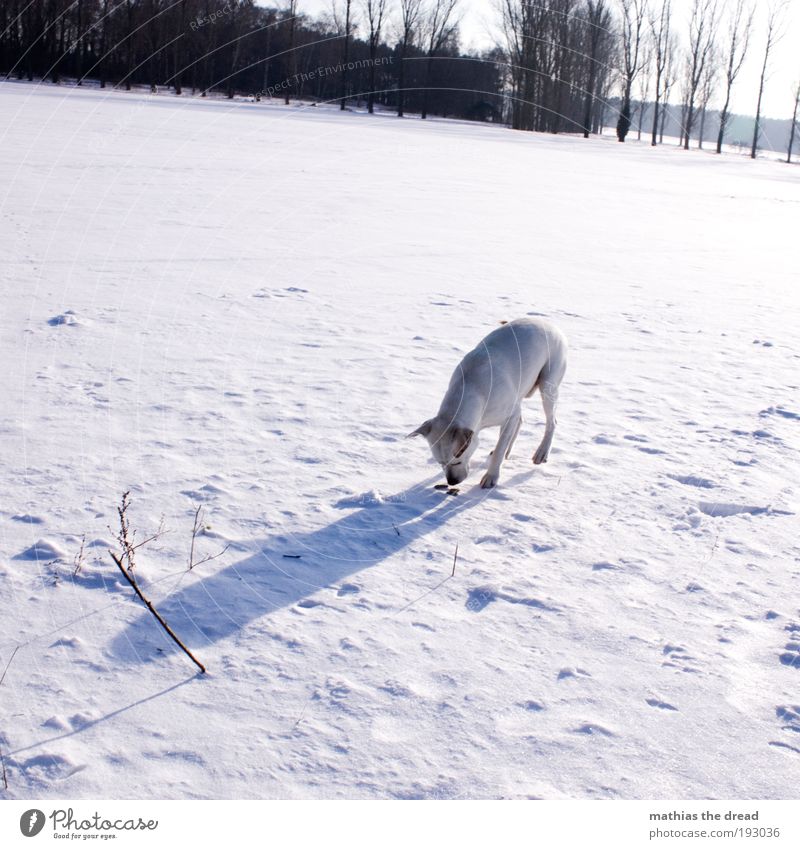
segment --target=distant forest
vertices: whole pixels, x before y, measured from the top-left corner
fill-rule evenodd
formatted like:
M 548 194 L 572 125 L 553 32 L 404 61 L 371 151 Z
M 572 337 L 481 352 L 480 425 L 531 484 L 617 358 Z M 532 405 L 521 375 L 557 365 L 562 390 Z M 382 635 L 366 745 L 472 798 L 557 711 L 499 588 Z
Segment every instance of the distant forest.
M 464 51 L 459 41 L 459 0 L 333 0 L 330 14 L 313 17 L 303 14 L 297 0 L 286 0 L 282 8 L 261 7 L 248 0 L 0 0 L 0 73 L 9 78 L 133 88 L 142 85 L 179 95 L 217 94 L 337 103 L 344 109 L 349 106 L 508 124 L 516 129 L 591 135 L 613 126 L 620 141 L 636 137 L 656 144 L 671 136 L 688 146 L 729 144 L 787 152 L 794 146 L 799 91 L 794 103 L 795 121 L 765 121 L 754 103 L 755 118 L 732 115 L 726 106 L 745 58 L 766 65 L 782 22 L 775 11 L 765 23 L 755 20 L 755 4 L 746 0 L 693 0 L 690 23 L 675 20 L 669 0 L 498 0 L 494 6 L 500 37 L 495 47 L 479 53 Z M 767 55 L 748 57 L 757 25 L 768 32 Z

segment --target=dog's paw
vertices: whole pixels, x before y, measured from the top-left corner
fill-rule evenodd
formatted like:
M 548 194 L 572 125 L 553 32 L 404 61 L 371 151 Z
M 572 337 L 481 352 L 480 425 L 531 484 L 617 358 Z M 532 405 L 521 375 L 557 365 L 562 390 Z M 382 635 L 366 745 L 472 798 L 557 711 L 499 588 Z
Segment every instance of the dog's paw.
M 487 471 L 482 478 L 480 483 L 480 487 L 484 489 L 492 488 L 496 486 L 499 480 L 499 473 L 492 473 L 491 471 Z
M 534 464 L 540 464 L 548 462 L 549 453 L 549 449 L 543 449 L 541 446 L 534 454 L 532 459 Z

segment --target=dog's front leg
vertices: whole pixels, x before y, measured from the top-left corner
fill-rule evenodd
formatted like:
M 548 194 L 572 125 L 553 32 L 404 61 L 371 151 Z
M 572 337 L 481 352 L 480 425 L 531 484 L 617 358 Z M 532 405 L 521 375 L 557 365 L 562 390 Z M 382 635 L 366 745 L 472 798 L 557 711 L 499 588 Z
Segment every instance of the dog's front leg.
M 490 457 L 489 467 L 482 479 L 480 484 L 481 488 L 493 488 L 498 482 L 501 465 L 516 437 L 521 423 L 521 411 L 518 407 L 514 414 L 508 418 L 501 428 L 497 444 Z

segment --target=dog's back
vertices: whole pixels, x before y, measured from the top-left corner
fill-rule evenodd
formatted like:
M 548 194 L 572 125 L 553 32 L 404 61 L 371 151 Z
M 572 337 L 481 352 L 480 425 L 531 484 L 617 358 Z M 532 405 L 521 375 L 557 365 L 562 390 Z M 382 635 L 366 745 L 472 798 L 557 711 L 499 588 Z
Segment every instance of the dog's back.
M 487 426 L 506 415 L 510 399 L 528 397 L 545 381 L 560 382 L 566 367 L 567 344 L 564 335 L 552 324 L 539 318 L 522 318 L 505 323 L 491 332 L 471 351 L 466 355 L 454 373 L 451 385 L 464 383 L 487 388 L 485 417 Z

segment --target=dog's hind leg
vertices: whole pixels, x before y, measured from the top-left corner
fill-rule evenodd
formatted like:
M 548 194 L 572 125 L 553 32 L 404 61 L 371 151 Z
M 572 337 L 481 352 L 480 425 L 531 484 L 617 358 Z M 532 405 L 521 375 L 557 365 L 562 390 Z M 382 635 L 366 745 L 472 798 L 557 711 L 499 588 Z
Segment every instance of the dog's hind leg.
M 521 412 L 518 408 L 506 421 L 501 427 L 498 441 L 490 457 L 489 466 L 480 483 L 481 488 L 493 488 L 499 480 L 499 471 L 504 458 L 508 456 L 512 444 L 519 430 L 521 422 Z
M 543 407 L 546 419 L 545 432 L 541 443 L 532 457 L 534 465 L 547 462 L 557 421 L 556 416 L 556 409 L 558 398 L 558 383 L 542 380 L 539 385 Z

